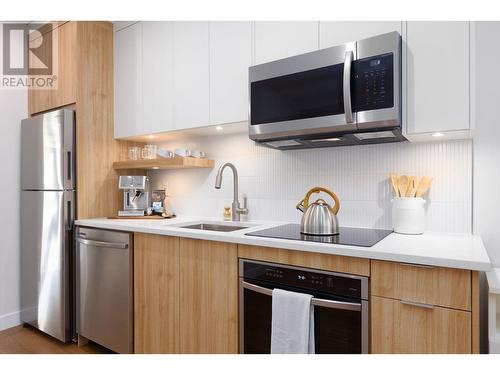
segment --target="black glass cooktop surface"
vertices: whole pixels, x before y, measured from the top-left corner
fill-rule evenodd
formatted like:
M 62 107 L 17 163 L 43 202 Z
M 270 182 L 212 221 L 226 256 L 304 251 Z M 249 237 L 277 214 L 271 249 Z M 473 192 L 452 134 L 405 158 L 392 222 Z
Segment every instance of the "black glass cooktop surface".
M 287 224 L 280 226 L 263 230 L 247 233 L 246 235 L 251 236 L 296 240 L 334 244 L 370 247 L 374 245 L 393 232 L 391 230 L 373 229 L 345 227 L 339 227 L 339 235 L 327 236 L 323 236 L 305 235 L 300 233 L 300 224 Z

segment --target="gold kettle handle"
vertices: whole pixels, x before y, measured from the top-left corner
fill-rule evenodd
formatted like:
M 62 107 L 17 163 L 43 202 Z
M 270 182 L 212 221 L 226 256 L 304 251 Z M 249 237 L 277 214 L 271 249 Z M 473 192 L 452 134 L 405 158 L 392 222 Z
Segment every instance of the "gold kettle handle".
M 296 206 L 302 206 L 304 211 L 306 210 L 309 205 L 309 201 L 310 197 L 313 193 L 325 192 L 326 193 L 332 197 L 335 203 L 330 209 L 331 212 L 335 215 L 337 214 L 340 208 L 340 203 L 339 199 L 336 194 L 331 191 L 328 189 L 321 187 L 314 187 L 307 192 L 305 198 Z

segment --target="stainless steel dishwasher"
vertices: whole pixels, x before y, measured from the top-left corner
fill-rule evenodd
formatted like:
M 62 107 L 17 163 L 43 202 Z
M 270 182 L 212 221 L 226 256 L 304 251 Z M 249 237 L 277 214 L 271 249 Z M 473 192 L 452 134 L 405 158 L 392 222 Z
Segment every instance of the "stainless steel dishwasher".
M 76 239 L 76 330 L 78 334 L 107 348 L 119 353 L 133 353 L 133 251 L 130 233 L 81 227 L 77 227 Z

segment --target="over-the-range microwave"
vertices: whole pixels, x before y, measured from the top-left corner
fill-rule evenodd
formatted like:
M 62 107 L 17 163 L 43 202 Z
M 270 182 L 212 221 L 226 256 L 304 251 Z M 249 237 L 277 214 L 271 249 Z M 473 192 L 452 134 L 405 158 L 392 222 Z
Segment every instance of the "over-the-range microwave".
M 276 149 L 292 149 L 392 142 L 405 140 L 401 131 L 402 118 L 401 111 L 402 92 L 401 87 L 401 36 L 397 31 L 370 38 L 254 66 L 249 68 L 249 135 L 250 139 Z

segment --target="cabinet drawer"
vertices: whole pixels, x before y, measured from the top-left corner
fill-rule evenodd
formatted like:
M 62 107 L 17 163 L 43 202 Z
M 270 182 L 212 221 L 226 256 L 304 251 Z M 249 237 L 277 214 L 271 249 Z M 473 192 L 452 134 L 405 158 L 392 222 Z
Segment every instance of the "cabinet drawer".
M 422 354 L 431 353 L 435 354 L 448 353 L 466 354 L 471 352 L 471 313 L 467 311 L 455 310 L 444 308 L 411 304 L 402 301 L 378 297 L 371 297 L 372 321 L 371 352 L 375 354 L 400 353 L 411 354 Z
M 386 297 L 402 300 L 422 303 L 471 311 L 471 276 L 470 271 L 447 268 L 426 266 L 393 262 L 377 261 L 371 261 L 371 295 Z
M 370 276 L 370 263 L 369 259 L 317 253 L 299 251 L 246 245 L 238 245 L 238 257 L 255 260 L 265 261 L 303 267 L 346 273 L 365 276 Z

